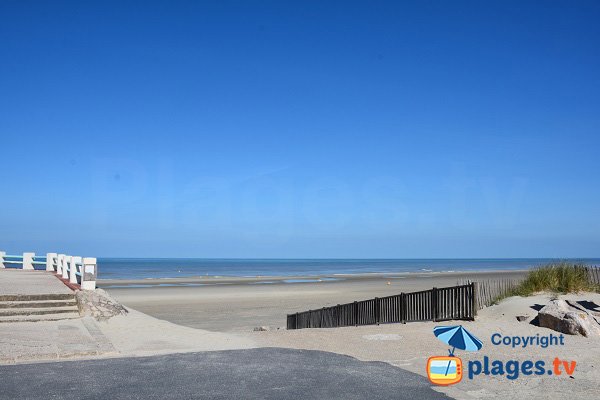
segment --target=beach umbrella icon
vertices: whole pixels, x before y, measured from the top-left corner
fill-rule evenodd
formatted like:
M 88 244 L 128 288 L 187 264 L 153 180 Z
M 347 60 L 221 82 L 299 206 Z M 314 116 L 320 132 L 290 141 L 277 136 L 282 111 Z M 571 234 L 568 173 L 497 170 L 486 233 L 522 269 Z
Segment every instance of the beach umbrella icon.
M 461 326 L 458 326 L 449 326 L 435 327 L 433 331 L 436 337 L 443 342 L 453 347 L 451 351 L 449 349 L 450 356 L 453 356 L 455 348 L 468 351 L 477 351 L 482 348 L 483 345 L 481 341 Z
M 435 327 L 433 331 L 435 336 L 440 340 L 448 345 L 452 346 L 452 350 L 449 349 L 449 353 L 452 358 L 454 355 L 454 350 L 458 348 L 459 349 L 469 351 L 477 351 L 482 348 L 483 344 L 481 341 L 461 326 L 443 326 L 441 327 Z M 446 376 L 450 365 L 450 361 L 446 370 Z

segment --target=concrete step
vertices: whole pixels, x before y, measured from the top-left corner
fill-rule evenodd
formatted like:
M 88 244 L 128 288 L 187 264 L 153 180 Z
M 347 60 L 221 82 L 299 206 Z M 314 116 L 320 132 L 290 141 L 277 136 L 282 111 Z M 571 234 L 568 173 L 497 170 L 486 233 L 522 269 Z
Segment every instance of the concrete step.
M 78 308 L 75 306 L 68 306 L 66 307 L 37 308 L 20 308 L 8 309 L 0 310 L 0 316 L 12 316 L 27 315 L 31 316 L 53 314 L 57 314 L 77 312 L 78 314 Z
M 0 302 L 25 301 L 38 301 L 61 300 L 71 300 L 75 299 L 75 293 L 56 293 L 54 294 L 47 294 L 25 295 L 0 295 Z
M 69 319 L 73 319 L 80 318 L 79 312 L 72 312 L 70 313 L 65 313 L 38 315 L 18 315 L 4 316 L 0 316 L 0 323 L 23 322 L 30 322 L 51 321 L 55 321 Z
M 0 301 L 0 312 L 2 309 L 25 308 L 38 308 L 55 307 L 74 306 L 78 305 L 75 299 L 69 299 L 67 300 L 52 300 L 30 301 Z

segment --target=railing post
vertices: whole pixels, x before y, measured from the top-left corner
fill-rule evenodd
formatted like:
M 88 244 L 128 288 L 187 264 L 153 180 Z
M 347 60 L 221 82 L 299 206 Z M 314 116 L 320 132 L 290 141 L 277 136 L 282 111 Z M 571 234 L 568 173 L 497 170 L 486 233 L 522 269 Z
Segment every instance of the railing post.
M 81 289 L 86 290 L 95 290 L 96 286 L 97 272 L 97 259 L 92 257 L 84 257 L 82 261 L 81 280 Z
M 58 255 L 55 253 L 47 253 L 46 260 L 46 271 L 54 271 L 54 258 Z
M 77 284 L 77 277 L 76 272 L 77 274 L 77 265 L 78 261 L 81 261 L 81 257 L 78 257 L 74 256 L 72 257 L 71 258 L 70 267 L 69 278 L 69 282 L 72 283 Z
M 64 259 L 65 255 L 63 254 L 58 254 L 57 257 L 57 266 L 56 273 L 60 275 L 62 275 Z
M 0 268 L 5 268 L 4 261 L 4 257 L 6 254 L 6 252 L 2 251 L 0 251 Z
M 22 266 L 24 270 L 33 270 L 34 268 L 33 264 L 33 260 L 35 256 L 35 253 L 23 253 L 23 261 Z
M 63 259 L 63 263 L 62 278 L 66 280 L 70 276 L 68 275 L 69 269 L 69 267 L 71 260 L 72 257 L 68 255 L 65 255 Z

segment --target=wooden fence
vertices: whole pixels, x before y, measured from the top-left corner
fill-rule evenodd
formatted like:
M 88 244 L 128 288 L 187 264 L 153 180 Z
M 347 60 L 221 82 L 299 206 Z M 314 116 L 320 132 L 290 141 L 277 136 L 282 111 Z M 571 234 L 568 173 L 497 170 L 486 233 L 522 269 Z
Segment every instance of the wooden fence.
M 520 284 L 523 279 L 494 279 L 490 280 L 478 280 L 477 282 L 478 288 L 475 300 L 478 306 L 478 310 L 493 305 L 500 299 L 504 297 Z M 464 285 L 472 282 L 468 280 L 466 281 L 458 281 L 459 284 Z
M 600 285 L 600 267 L 596 266 L 589 266 L 591 267 L 586 267 L 586 270 L 588 278 L 591 283 L 595 285 Z
M 453 287 L 441 288 L 434 288 L 430 290 L 408 293 L 402 293 L 397 295 L 360 301 L 287 315 L 287 329 L 318 328 L 328 328 L 348 326 L 369 325 L 388 323 L 402 323 L 422 321 L 473 320 L 479 307 L 476 303 L 477 293 L 477 282 Z
M 428 290 L 360 301 L 287 315 L 287 329 L 322 328 L 365 325 L 371 325 L 385 323 L 401 323 L 421 321 L 473 320 L 478 310 L 492 305 L 501 298 L 507 295 L 522 282 L 522 279 L 501 279 L 474 282 L 468 281 L 458 282 L 457 287 L 435 288 Z M 600 266 L 586 266 L 585 269 L 589 280 L 592 284 L 600 285 Z

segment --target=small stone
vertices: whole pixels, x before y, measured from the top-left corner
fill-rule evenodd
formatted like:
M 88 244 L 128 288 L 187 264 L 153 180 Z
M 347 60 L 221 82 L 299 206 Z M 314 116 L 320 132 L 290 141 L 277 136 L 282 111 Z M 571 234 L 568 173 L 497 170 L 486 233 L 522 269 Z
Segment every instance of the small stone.
M 528 315 L 518 315 L 520 316 L 516 316 L 516 319 L 520 322 L 527 321 L 525 320 L 529 319 L 529 316 Z
M 270 329 L 269 327 L 265 326 L 259 326 L 261 327 L 256 327 L 252 330 L 256 332 L 257 331 L 269 331 Z

